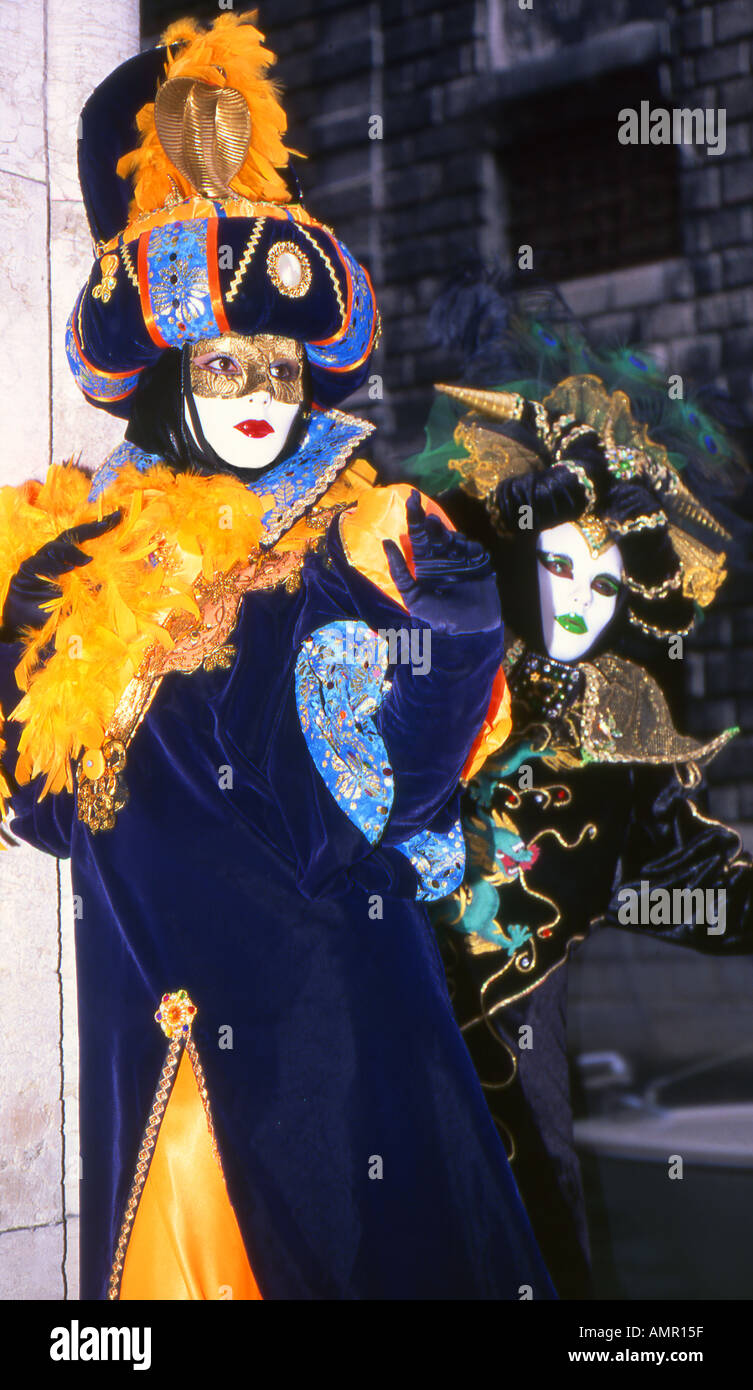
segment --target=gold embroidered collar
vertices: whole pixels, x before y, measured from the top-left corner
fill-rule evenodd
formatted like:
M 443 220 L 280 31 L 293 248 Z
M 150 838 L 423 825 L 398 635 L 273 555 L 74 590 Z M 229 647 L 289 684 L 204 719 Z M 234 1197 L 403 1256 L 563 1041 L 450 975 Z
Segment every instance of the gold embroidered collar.
M 578 750 L 582 763 L 641 763 L 645 764 L 704 763 L 714 757 L 738 731 L 732 727 L 706 743 L 682 734 L 675 728 L 666 699 L 657 682 L 639 665 L 613 653 L 604 653 L 593 660 L 570 664 L 548 661 L 552 668 L 560 668 L 568 677 L 575 668 L 582 675 L 582 688 L 569 705 L 566 701 L 556 721 L 558 732 L 550 746 L 552 753 L 562 741 L 562 752 Z M 520 711 L 526 708 L 525 680 L 517 689 L 513 672 L 527 651 L 519 638 L 509 644 L 505 665 L 511 677 L 514 729 L 516 703 Z

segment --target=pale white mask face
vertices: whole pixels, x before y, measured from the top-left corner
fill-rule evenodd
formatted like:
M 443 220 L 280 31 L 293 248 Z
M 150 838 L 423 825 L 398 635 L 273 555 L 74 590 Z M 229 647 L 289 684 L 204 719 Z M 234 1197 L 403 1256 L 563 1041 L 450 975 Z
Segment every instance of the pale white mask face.
M 294 422 L 303 408 L 303 347 L 296 340 L 270 334 L 244 335 L 228 333 L 192 344 L 190 351 L 191 388 L 201 429 L 207 441 L 221 459 L 239 470 L 257 470 L 268 466 L 282 453 Z M 184 402 L 184 414 L 192 435 L 196 438 L 187 402 Z
M 194 396 L 196 407 L 204 437 L 222 460 L 240 470 L 258 470 L 271 464 L 283 451 L 292 427 L 301 410 L 300 404 L 290 404 L 274 400 L 268 391 L 259 390 L 246 397 L 227 399 Z M 185 402 L 184 409 L 189 429 L 196 438 Z
M 564 662 L 573 662 L 583 657 L 597 641 L 614 616 L 624 572 L 619 547 L 613 543 L 594 557 L 584 536 L 575 523 L 564 523 L 540 533 L 537 542 L 537 566 L 543 637 L 548 654 L 554 659 Z

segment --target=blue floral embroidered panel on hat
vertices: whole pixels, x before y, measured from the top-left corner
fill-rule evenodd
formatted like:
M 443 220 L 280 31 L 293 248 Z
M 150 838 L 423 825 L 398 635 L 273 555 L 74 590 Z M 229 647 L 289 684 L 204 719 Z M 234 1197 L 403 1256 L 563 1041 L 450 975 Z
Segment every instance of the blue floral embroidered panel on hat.
M 171 347 L 179 347 L 185 342 L 218 335 L 221 331 L 211 301 L 207 259 L 207 220 L 191 219 L 152 229 L 148 234 L 147 271 L 149 300 L 156 327 L 165 343 Z

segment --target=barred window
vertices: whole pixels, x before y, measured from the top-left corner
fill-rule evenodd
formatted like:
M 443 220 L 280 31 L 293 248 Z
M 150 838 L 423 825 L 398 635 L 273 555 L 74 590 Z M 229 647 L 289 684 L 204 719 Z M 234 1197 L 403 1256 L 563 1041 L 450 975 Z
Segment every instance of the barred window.
M 617 137 L 619 111 L 627 106 L 639 111 L 641 101 L 651 98 L 651 106 L 667 106 L 667 98 L 659 95 L 656 82 L 647 83 L 627 74 L 611 75 L 597 83 L 540 94 L 531 99 L 532 121 L 519 109 L 516 115 L 521 134 L 498 154 L 508 197 L 508 243 L 512 254 L 519 245 L 532 245 L 538 271 L 553 279 L 565 279 L 619 269 L 681 254 L 678 151 L 674 145 L 620 144 Z

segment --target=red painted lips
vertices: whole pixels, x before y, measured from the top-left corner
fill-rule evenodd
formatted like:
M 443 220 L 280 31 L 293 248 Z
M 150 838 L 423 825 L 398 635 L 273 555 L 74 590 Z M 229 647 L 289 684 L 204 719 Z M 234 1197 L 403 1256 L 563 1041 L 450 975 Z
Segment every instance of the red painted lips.
M 273 427 L 268 421 L 257 419 L 248 419 L 237 424 L 235 428 L 248 437 L 257 439 L 262 438 L 274 432 Z

